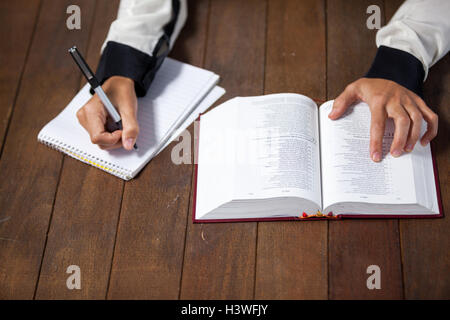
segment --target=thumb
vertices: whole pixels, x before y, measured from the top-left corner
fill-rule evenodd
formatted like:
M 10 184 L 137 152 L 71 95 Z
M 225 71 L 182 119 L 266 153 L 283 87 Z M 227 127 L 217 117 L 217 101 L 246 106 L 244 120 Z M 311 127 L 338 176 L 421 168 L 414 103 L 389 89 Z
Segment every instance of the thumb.
M 355 84 L 349 84 L 345 89 L 334 101 L 333 105 L 332 110 L 328 116 L 330 119 L 335 120 L 339 118 L 344 114 L 348 107 L 358 100 L 358 96 L 356 91 Z
M 122 141 L 123 147 L 127 150 L 132 150 L 136 141 L 137 137 L 139 133 L 139 127 L 136 115 L 136 112 L 122 112 L 121 114 L 123 131 L 122 132 Z

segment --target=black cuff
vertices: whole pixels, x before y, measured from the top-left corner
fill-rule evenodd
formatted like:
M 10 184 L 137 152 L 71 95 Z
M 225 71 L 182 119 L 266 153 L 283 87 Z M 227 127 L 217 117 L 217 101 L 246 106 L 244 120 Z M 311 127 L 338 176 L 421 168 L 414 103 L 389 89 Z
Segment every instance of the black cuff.
M 415 57 L 411 54 L 404 51 L 389 47 L 384 46 L 380 46 L 377 52 L 374 60 L 370 68 L 365 77 L 370 78 L 380 78 L 394 81 L 422 97 L 422 86 L 425 73 L 422 63 Z
M 121 76 L 134 79 L 136 95 L 139 97 L 145 96 L 145 95 L 162 61 L 157 61 L 158 59 L 127 45 L 111 41 L 108 42 L 103 52 L 97 69 L 96 76 L 102 85 L 108 78 L 115 76 Z

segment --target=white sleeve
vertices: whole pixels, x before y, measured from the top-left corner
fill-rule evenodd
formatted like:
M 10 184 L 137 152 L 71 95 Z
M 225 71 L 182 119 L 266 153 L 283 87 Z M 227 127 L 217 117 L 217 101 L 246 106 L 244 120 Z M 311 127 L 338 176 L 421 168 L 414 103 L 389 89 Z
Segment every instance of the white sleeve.
M 123 76 L 134 80 L 137 96 L 144 96 L 148 90 L 160 66 L 172 47 L 187 18 L 187 5 L 186 0 L 121 0 L 117 19 L 112 23 L 108 34 L 102 48 L 102 54 L 96 74 L 98 79 L 102 83 L 112 76 Z
M 398 10 L 387 25 L 379 30 L 376 37 L 377 47 L 384 46 L 404 51 L 411 54 L 415 57 L 422 63 L 425 73 L 425 79 L 428 73 L 428 69 L 447 53 L 450 49 L 450 0 L 406 0 Z
M 121 0 L 117 18 L 111 25 L 106 39 L 103 45 L 102 50 L 106 47 L 108 41 L 112 41 L 127 45 L 143 52 L 149 55 L 153 54 L 154 49 L 165 32 L 164 28 L 172 19 L 175 9 L 175 5 L 179 6 L 173 32 L 170 36 L 170 46 L 172 47 L 187 18 L 187 7 L 186 0 L 179 0 L 175 1 L 167 0 Z

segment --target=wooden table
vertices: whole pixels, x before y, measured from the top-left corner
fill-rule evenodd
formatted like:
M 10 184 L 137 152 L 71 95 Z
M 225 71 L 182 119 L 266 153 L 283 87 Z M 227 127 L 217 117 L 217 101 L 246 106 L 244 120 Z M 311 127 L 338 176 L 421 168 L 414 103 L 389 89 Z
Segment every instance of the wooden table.
M 101 45 L 111 22 L 116 17 L 118 0 L 9 0 L 0 2 L 0 178 L 0 298 L 43 299 L 134 299 L 138 298 L 191 299 L 209 298 L 226 299 L 293 299 L 450 298 L 450 222 L 449 218 L 413 220 L 371 220 L 206 224 L 191 224 L 192 182 L 193 165 L 175 165 L 170 161 L 171 146 L 154 159 L 135 180 L 126 182 L 45 147 L 36 141 L 38 131 L 68 103 L 84 82 L 66 50 L 76 43 L 92 66 L 96 66 Z M 322 100 L 335 98 L 346 85 L 366 73 L 376 50 L 374 41 L 376 30 L 366 29 L 366 8 L 373 3 L 380 6 L 384 24 L 393 14 L 401 1 L 361 0 L 296 1 L 292 0 L 189 0 L 189 20 L 170 56 L 218 73 L 227 92 L 221 102 L 237 95 L 258 95 L 276 92 L 298 92 Z M 449 146 L 450 98 L 450 60 L 448 56 L 432 68 L 425 86 L 426 100 L 440 115 L 440 134 L 433 144 L 436 152 L 444 211 L 450 212 Z M 77 3 L 81 9 L 81 30 L 67 30 L 66 25 L 66 7 Z M 81 290 L 68 290 L 66 285 L 68 265 L 78 265 L 81 270 Z M 381 290 L 367 290 L 368 265 L 378 265 L 381 269 Z

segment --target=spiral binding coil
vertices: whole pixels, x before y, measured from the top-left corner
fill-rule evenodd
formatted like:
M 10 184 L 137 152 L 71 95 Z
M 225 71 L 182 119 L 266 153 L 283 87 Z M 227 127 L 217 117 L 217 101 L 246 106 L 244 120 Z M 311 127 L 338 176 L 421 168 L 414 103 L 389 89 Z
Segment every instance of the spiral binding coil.
M 73 158 L 95 167 L 125 180 L 129 180 L 132 179 L 132 173 L 131 171 L 120 166 L 118 166 L 108 161 L 103 160 L 79 149 L 62 142 L 54 138 L 44 135 L 38 134 L 38 141 L 43 144 L 53 149 L 64 153 Z

